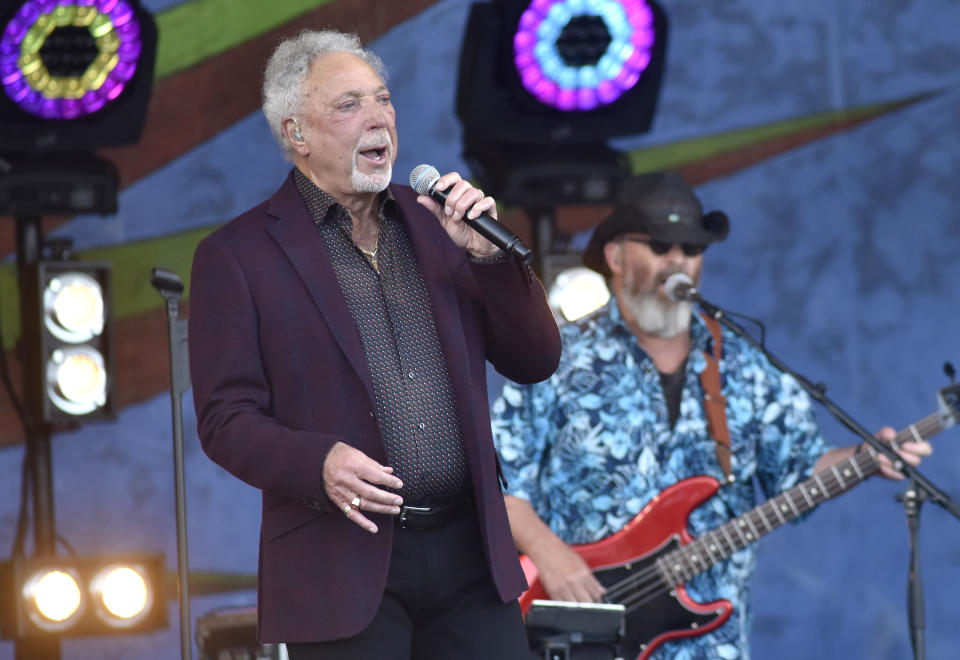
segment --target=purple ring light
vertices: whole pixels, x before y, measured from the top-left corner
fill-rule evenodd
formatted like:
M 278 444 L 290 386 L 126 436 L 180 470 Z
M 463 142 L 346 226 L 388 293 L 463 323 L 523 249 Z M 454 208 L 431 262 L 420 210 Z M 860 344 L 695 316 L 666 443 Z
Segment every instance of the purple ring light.
M 542 104 L 566 112 L 588 112 L 613 102 L 636 85 L 649 62 L 656 37 L 653 26 L 653 12 L 645 0 L 532 0 L 520 17 L 514 39 L 514 66 L 525 89 Z M 593 61 L 570 63 L 565 57 L 560 42 L 563 30 L 576 20 L 590 20 L 594 26 L 601 22 L 609 38 L 602 52 L 593 44 L 598 53 Z
M 27 0 L 0 33 L 0 82 L 6 95 L 24 111 L 44 119 L 69 121 L 97 112 L 119 96 L 135 73 L 142 48 L 140 26 L 132 6 L 127 0 Z M 85 10 L 87 17 L 91 9 L 97 12 L 96 20 L 113 35 L 107 47 L 95 39 L 100 55 L 116 55 L 108 65 L 95 60 L 88 65 L 87 74 L 91 67 L 98 67 L 90 78 L 102 81 L 96 88 L 83 82 L 84 76 L 64 77 L 50 75 L 39 51 L 24 51 L 24 40 L 40 18 L 51 13 L 61 7 L 72 7 Z M 25 71 L 19 67 L 23 59 L 36 69 L 39 61 L 42 83 L 32 82 Z M 76 90 L 79 82 L 82 94 L 78 99 L 76 93 L 69 97 L 62 92 L 67 82 Z M 90 22 L 76 21 L 71 27 L 89 28 Z

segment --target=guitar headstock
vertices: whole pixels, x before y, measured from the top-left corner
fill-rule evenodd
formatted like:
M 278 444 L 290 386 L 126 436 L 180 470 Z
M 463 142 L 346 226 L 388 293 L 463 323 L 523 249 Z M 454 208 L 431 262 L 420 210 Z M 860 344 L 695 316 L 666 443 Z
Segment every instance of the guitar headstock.
M 942 426 L 945 429 L 957 424 L 960 419 L 960 383 L 955 383 L 939 390 L 938 395 L 939 412 Z

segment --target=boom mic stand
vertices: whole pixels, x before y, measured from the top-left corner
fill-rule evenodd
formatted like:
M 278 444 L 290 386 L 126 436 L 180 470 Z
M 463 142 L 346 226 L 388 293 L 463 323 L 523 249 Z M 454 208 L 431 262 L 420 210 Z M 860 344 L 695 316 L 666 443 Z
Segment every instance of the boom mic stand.
M 927 499 L 926 491 L 922 490 L 913 479 L 903 492 L 894 498 L 903 504 L 907 521 L 910 549 L 908 572 L 907 599 L 910 638 L 915 660 L 925 660 L 925 615 L 920 563 L 919 558 L 919 516 L 922 505 Z M 944 371 L 952 384 L 956 373 L 952 364 L 948 362 L 944 366 Z M 941 400 L 942 404 L 949 410 L 957 409 L 955 394 L 951 401 Z
M 919 511 L 923 501 L 936 502 L 960 521 L 960 506 L 927 479 L 915 468 L 904 461 L 885 444 L 879 441 L 861 425 L 826 396 L 826 387 L 821 384 L 815 384 L 786 365 L 762 344 L 755 339 L 741 326 L 730 318 L 724 309 L 703 299 L 696 288 L 688 278 L 681 278 L 673 283 L 669 281 L 664 285 L 670 299 L 696 302 L 709 315 L 763 353 L 773 366 L 795 378 L 802 388 L 815 400 L 822 405 L 841 423 L 890 460 L 894 468 L 910 479 L 910 485 L 903 497 L 910 533 L 911 551 L 908 592 L 908 623 L 915 660 L 924 660 L 924 612 L 918 548 Z
M 921 506 L 926 499 L 925 491 L 921 490 L 912 479 L 905 492 L 896 496 L 896 500 L 903 503 L 907 521 L 910 549 L 907 594 L 908 622 L 911 644 L 915 660 L 925 660 L 925 618 L 922 581 L 920 573 L 919 548 L 919 515 Z
M 180 616 L 181 659 L 192 660 L 191 624 L 188 577 L 188 553 L 186 515 L 185 478 L 183 444 L 182 396 L 191 386 L 190 380 L 187 341 L 187 321 L 179 318 L 179 300 L 184 288 L 181 280 L 176 273 L 156 266 L 152 271 L 151 283 L 165 299 L 169 328 L 174 460 L 178 569 L 178 597 Z

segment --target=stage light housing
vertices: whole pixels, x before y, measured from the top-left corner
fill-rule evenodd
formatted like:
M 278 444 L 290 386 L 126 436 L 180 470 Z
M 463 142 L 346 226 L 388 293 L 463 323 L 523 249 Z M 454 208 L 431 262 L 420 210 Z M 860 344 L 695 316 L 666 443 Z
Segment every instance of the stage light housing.
M 552 309 L 565 321 L 574 321 L 587 315 L 605 305 L 610 300 L 610 292 L 603 277 L 598 273 L 585 267 L 575 267 L 560 271 L 555 277 L 549 287 L 548 299 Z
M 114 557 L 46 557 L 16 558 L 0 566 L 6 596 L 1 604 L 0 632 L 5 640 L 50 635 L 67 637 L 121 634 L 156 630 L 167 626 L 164 559 L 162 555 L 127 555 Z
M 23 337 L 28 361 L 28 386 L 34 391 L 32 415 L 44 423 L 83 422 L 113 417 L 113 365 L 111 307 L 110 303 L 112 266 L 107 262 L 52 260 L 42 260 L 33 265 L 35 276 L 28 281 L 23 313 L 31 318 L 30 331 Z
M 466 145 L 464 156 L 470 166 L 473 177 L 483 189 L 497 190 L 497 198 L 502 204 L 529 209 L 551 208 L 567 204 L 605 204 L 611 202 L 617 189 L 630 174 L 630 166 L 626 157 L 602 145 L 521 146 L 488 144 Z
M 0 214 L 22 218 L 58 214 L 113 214 L 118 210 L 119 174 L 112 163 L 91 153 L 61 153 L 40 155 L 20 153 L 0 155 Z M 3 144 L 3 118 L 0 116 L 0 144 Z
M 157 34 L 156 26 L 151 16 L 134 0 L 24 0 L 7 3 L 0 11 L 0 144 L 8 151 L 80 151 L 137 142 L 142 131 L 153 80 Z
M 461 53 L 456 109 L 463 125 L 465 142 L 468 146 L 492 143 L 507 145 L 571 145 L 602 144 L 611 138 L 643 133 L 650 128 L 659 94 L 666 48 L 667 20 L 664 11 L 652 0 L 496 0 L 472 5 Z

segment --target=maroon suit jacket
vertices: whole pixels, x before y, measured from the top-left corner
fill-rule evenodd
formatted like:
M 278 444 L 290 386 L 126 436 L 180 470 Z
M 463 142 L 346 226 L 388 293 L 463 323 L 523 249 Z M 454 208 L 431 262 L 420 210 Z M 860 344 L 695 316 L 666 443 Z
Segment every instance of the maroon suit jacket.
M 194 257 L 189 318 L 190 362 L 200 441 L 210 458 L 240 479 L 262 490 L 258 609 L 260 638 L 265 642 L 307 642 L 343 638 L 360 632 L 372 619 L 384 592 L 394 526 L 388 516 L 369 514 L 380 530 L 373 535 L 348 520 L 325 494 L 321 471 L 328 450 L 340 440 L 387 465 L 386 449 L 375 419 L 372 386 L 361 340 L 341 292 L 321 234 L 316 229 L 290 175 L 273 197 L 225 225 L 201 242 Z M 509 379 L 534 383 L 553 374 L 560 356 L 559 334 L 540 283 L 519 261 L 475 265 L 449 239 L 435 218 L 415 202 L 416 194 L 408 187 L 391 185 L 424 278 L 443 352 L 448 362 L 474 488 L 477 512 L 494 583 L 504 602 L 517 598 L 526 586 L 508 526 L 490 428 L 485 373 L 486 358 Z M 320 502 L 318 509 L 304 502 Z

